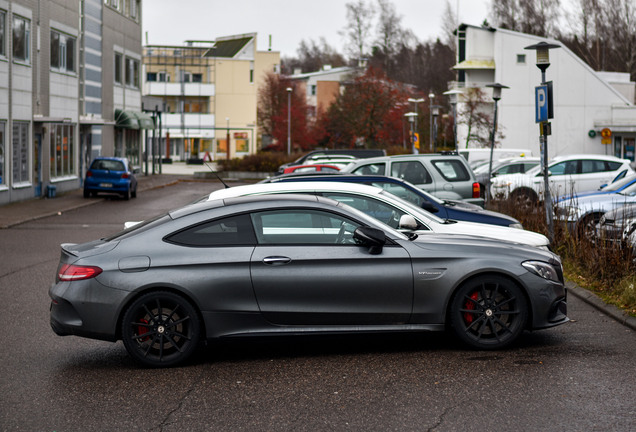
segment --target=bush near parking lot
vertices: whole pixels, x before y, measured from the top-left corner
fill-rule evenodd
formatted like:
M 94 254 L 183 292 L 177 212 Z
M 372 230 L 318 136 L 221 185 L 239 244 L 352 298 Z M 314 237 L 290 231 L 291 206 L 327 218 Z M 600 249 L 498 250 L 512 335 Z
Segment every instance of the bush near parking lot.
M 236 158 L 229 160 L 222 159 L 218 161 L 219 166 L 222 171 L 236 171 L 259 172 L 276 172 L 280 165 L 290 162 L 292 162 L 302 155 L 300 153 L 296 154 L 288 155 L 278 152 L 260 152 L 256 154 L 246 156 L 243 158 Z
M 566 277 L 579 285 L 591 290 L 602 298 L 608 303 L 614 304 L 627 312 L 632 316 L 636 316 L 636 268 L 635 259 L 630 248 L 619 244 L 594 244 L 587 238 L 570 233 L 564 223 L 555 220 L 555 236 L 552 249 L 562 258 Z M 525 229 L 542 233 L 547 236 L 548 231 L 543 203 L 536 203 L 529 209 L 518 206 L 511 200 L 492 200 L 489 209 L 504 213 L 520 220 Z

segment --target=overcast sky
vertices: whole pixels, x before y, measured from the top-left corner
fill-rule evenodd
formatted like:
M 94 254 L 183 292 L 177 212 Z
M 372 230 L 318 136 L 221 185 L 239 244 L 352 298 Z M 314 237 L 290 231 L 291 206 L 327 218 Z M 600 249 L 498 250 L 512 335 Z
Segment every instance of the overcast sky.
M 294 56 L 302 39 L 318 41 L 322 37 L 340 53 L 345 54 L 340 33 L 346 26 L 346 0 L 143 0 L 142 44 L 155 45 L 181 45 L 186 40 L 213 40 L 218 37 L 258 32 L 258 50 L 268 50 L 270 34 L 272 38 L 272 51 L 281 51 L 281 56 Z M 440 25 L 447 0 L 391 0 L 402 19 L 403 27 L 414 32 L 417 38 L 423 41 L 433 40 L 443 35 Z M 449 0 L 453 8 L 459 7 L 459 22 L 480 25 L 488 15 L 489 0 Z

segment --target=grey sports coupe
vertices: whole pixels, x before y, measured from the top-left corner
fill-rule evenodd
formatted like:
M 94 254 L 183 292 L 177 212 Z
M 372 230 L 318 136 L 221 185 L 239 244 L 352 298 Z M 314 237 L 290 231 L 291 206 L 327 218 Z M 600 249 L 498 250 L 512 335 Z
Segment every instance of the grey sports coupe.
M 205 339 L 241 336 L 351 332 L 430 331 L 450 329 L 465 343 L 477 349 L 496 349 L 511 344 L 523 331 L 550 327 L 566 322 L 566 296 L 560 259 L 553 253 L 502 241 L 459 235 L 437 234 L 420 238 L 408 237 L 350 207 L 324 197 L 299 195 L 279 195 L 233 198 L 193 204 L 142 223 L 113 236 L 83 244 L 63 244 L 56 280 L 49 290 L 51 327 L 59 335 L 75 335 L 110 341 L 122 340 L 129 354 L 144 366 L 169 367 L 185 361 Z

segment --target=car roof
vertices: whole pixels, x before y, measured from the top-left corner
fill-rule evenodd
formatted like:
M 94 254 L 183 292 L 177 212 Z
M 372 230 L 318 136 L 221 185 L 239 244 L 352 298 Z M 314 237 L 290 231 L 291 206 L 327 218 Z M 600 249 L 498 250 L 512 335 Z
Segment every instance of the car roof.
M 621 162 L 631 162 L 626 159 L 622 159 L 612 155 L 592 154 L 571 154 L 569 155 L 558 155 L 552 158 L 550 163 L 555 162 L 560 162 L 565 160 L 582 159 L 596 159 L 612 161 Z
M 333 182 L 322 182 L 316 181 L 314 182 L 288 182 L 260 183 L 249 185 L 237 186 L 211 192 L 208 198 L 210 200 L 241 196 L 248 194 L 258 194 L 272 192 L 288 191 L 293 194 L 296 191 L 300 192 L 317 191 L 332 191 L 362 193 L 368 195 L 377 195 L 384 190 L 377 187 L 355 183 L 339 183 L 336 187 Z

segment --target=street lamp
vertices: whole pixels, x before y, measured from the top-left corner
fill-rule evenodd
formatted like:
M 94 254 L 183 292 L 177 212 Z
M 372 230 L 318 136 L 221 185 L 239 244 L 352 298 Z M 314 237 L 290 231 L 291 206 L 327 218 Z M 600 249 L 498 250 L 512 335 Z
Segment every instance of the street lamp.
M 459 94 L 463 94 L 464 93 L 460 90 L 453 89 L 443 93 L 443 94 L 448 96 L 449 98 L 452 109 L 453 121 L 453 136 L 454 142 L 453 140 L 455 151 L 458 151 L 457 134 L 457 115 L 456 108 Z
M 548 142 L 547 137 L 550 132 L 550 125 L 546 118 L 540 122 L 540 132 L 541 164 L 543 169 L 544 185 L 544 203 L 546 214 L 546 220 L 548 227 L 549 238 L 551 242 L 554 240 L 554 230 L 553 213 L 551 195 L 549 188 L 548 161 Z M 551 83 L 546 83 L 545 74 L 546 69 L 550 66 L 549 54 L 549 50 L 561 47 L 557 44 L 551 44 L 543 41 L 539 43 L 525 47 L 524 49 L 536 51 L 536 65 L 541 71 L 541 84 L 547 86 L 548 92 L 549 93 L 547 97 L 549 101 L 552 99 L 552 87 Z M 547 118 L 552 118 L 552 113 L 550 108 L 548 108 L 548 114 Z
M 501 98 L 502 89 L 510 87 L 497 83 L 485 85 L 493 89 L 493 94 L 492 98 L 495 102 L 494 107 L 494 111 L 493 128 L 491 136 L 491 145 L 489 163 L 488 177 L 485 194 L 486 204 L 490 203 L 489 202 L 489 192 L 491 181 L 492 171 L 493 157 L 495 141 L 497 126 L 498 102 Z
M 433 150 L 433 103 L 435 96 L 435 94 L 431 92 L 428 96 L 429 98 L 429 110 L 430 114 L 429 125 L 429 136 L 430 148 L 432 152 Z
M 288 94 L 288 108 L 287 129 L 287 155 L 291 154 L 291 94 L 293 89 L 291 87 L 287 87 L 286 90 Z
M 433 150 L 434 154 L 437 150 L 436 148 L 437 136 L 437 117 L 439 116 L 440 110 L 442 107 L 439 105 L 431 105 L 431 115 L 433 119 L 432 129 L 431 134 L 432 139 L 433 137 Z
M 420 131 L 419 130 L 418 124 L 413 124 L 417 122 L 418 108 L 417 104 L 425 101 L 424 98 L 417 98 L 419 99 L 412 98 L 408 98 L 408 102 L 413 103 L 414 107 L 414 111 L 411 113 L 407 113 L 406 116 L 409 116 L 408 114 L 415 114 L 415 117 L 411 116 L 409 118 L 411 125 L 411 136 L 412 154 L 419 154 L 419 149 L 420 148 L 416 148 L 415 144 L 414 125 L 416 130 Z M 418 147 L 422 145 L 421 144 L 418 139 Z
M 226 133 L 226 158 L 229 162 L 230 158 L 230 125 L 229 127 L 230 118 L 228 117 L 226 117 L 227 130 Z

